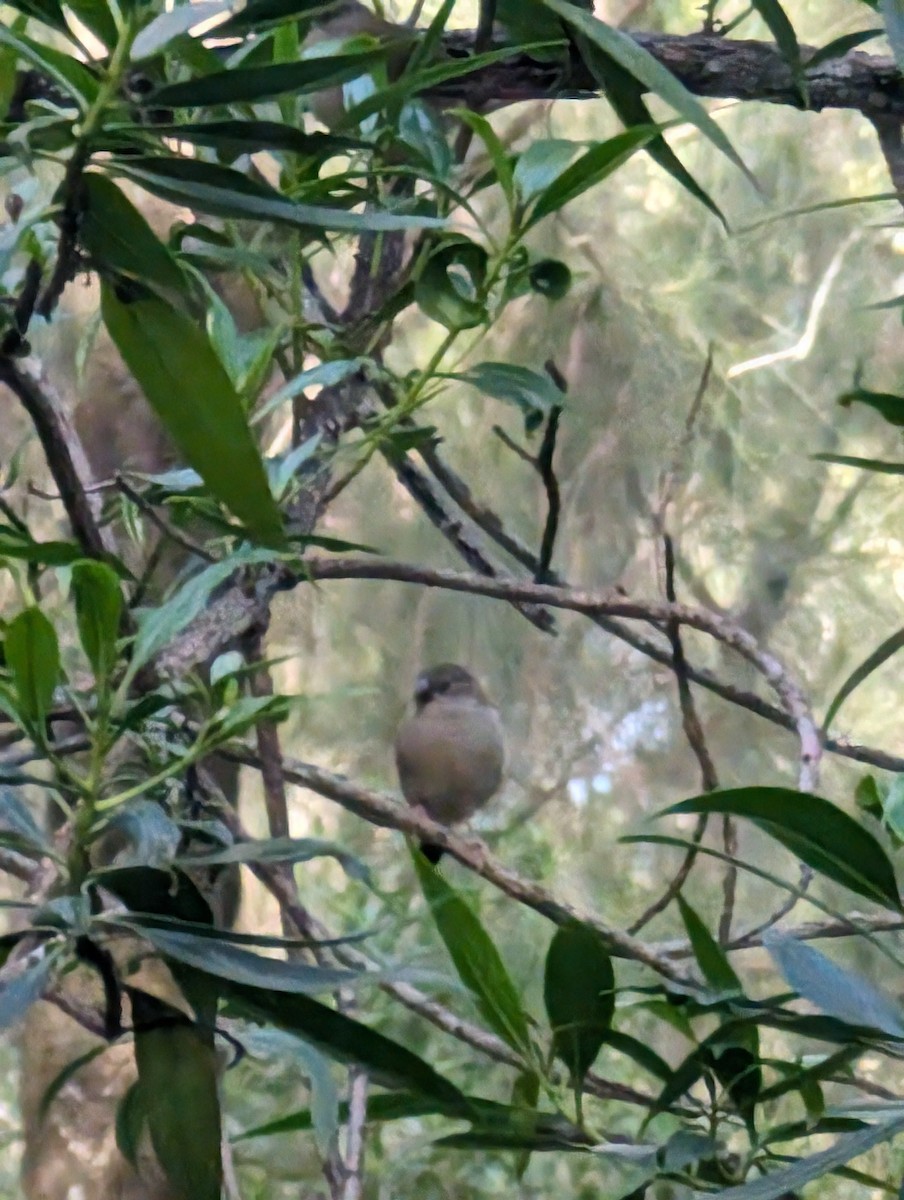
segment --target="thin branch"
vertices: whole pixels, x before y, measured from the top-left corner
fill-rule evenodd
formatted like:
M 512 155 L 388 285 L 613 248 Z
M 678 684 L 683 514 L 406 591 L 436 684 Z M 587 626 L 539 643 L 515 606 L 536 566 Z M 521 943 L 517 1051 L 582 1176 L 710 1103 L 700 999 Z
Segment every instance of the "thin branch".
M 163 518 L 152 504 L 136 489 L 128 481 L 122 473 L 117 473 L 115 480 L 116 487 L 141 510 L 164 537 L 183 548 L 191 554 L 208 563 L 212 563 L 217 560 L 206 548 L 189 538 Z
M 288 781 L 310 789 L 334 801 L 350 812 L 379 827 L 394 829 L 416 840 L 437 844 L 448 854 L 514 900 L 539 913 L 558 926 L 576 920 L 593 928 L 616 956 L 632 959 L 683 986 L 695 986 L 694 981 L 677 972 L 671 963 L 655 955 L 650 955 L 644 944 L 611 926 L 601 918 L 553 895 L 545 888 L 522 878 L 495 859 L 482 841 L 464 838 L 431 819 L 422 811 L 404 806 L 389 794 L 360 787 L 347 779 L 310 764 L 291 759 L 284 759 L 284 777 Z M 217 750 L 222 757 L 260 770 L 262 765 L 258 755 L 248 747 Z
M 46 380 L 41 379 L 36 370 L 7 357 L 0 357 L 0 383 L 5 383 L 23 405 L 32 421 L 42 445 L 47 463 L 63 501 L 74 535 L 88 556 L 98 558 L 115 555 L 117 548 L 110 532 L 101 525 L 99 504 L 89 493 L 91 473 L 87 458 L 65 405 Z
M 383 981 L 379 985 L 381 990 L 441 1031 L 497 1062 L 520 1069 L 524 1066 L 522 1058 L 500 1039 L 429 997 L 412 985 L 402 982 Z M 274 864 L 250 862 L 249 868 L 278 902 L 282 911 L 288 914 L 300 935 L 312 939 L 330 938 L 329 931 L 300 905 L 294 883 L 289 882 L 274 869 Z M 585 1090 L 602 1099 L 616 1100 L 645 1107 L 655 1105 L 655 1098 L 633 1088 L 606 1080 L 591 1072 L 585 1081 Z M 357 969 L 372 969 L 374 964 L 368 957 L 350 945 L 335 945 L 330 951 L 340 964 Z M 219 814 L 239 841 L 252 841 L 233 808 L 226 806 Z
M 306 561 L 306 575 L 311 580 L 365 579 L 398 581 L 503 599 L 534 603 L 581 613 L 586 616 L 618 616 L 664 624 L 673 619 L 702 631 L 731 648 L 753 665 L 775 692 L 793 723 L 799 737 L 799 787 L 808 792 L 815 784 L 822 750 L 819 733 L 804 694 L 785 666 L 773 655 L 762 648 L 747 631 L 726 617 L 690 606 L 665 602 L 632 600 L 617 589 L 600 592 L 590 592 L 508 579 L 490 579 L 465 573 L 434 569 L 396 561 L 337 557 L 332 559 L 313 557 Z

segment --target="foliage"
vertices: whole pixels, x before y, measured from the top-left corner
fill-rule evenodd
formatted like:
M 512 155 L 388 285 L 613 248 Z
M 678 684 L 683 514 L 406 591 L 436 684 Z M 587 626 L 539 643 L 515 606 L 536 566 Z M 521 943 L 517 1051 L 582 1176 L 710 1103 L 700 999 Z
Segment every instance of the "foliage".
M 323 6 L 300 0 L 185 6 L 17 0 L 0 32 L 3 157 L 9 219 L 0 239 L 0 378 L 32 418 L 72 534 L 47 537 L 10 454 L 0 495 L 0 562 L 8 588 L 2 625 L 0 867 L 39 889 L 1 940 L 0 1027 L 10 1029 L 44 996 L 65 1005 L 72 979 L 91 978 L 90 1026 L 102 1043 L 62 1064 L 41 1100 L 42 1121 L 79 1071 L 132 1040 L 136 1075 L 112 1118 L 121 1155 L 140 1173 L 148 1144 L 177 1199 L 222 1195 L 225 1142 L 253 1166 L 254 1147 L 290 1135 L 312 1145 L 337 1196 L 341 1127 L 390 1148 L 426 1138 L 439 1164 L 495 1154 L 512 1186 L 546 1158 L 586 1174 L 597 1196 L 708 1194 L 768 1200 L 828 1175 L 889 1191 L 889 1179 L 848 1164 L 904 1131 L 901 1099 L 887 1088 L 878 1106 L 847 1098 L 862 1059 L 899 1060 L 904 1026 L 893 990 L 775 926 L 805 897 L 833 931 L 855 934 L 889 973 L 902 963 L 884 932 L 901 917 L 895 866 L 904 834 L 899 786 L 864 778 L 854 794 L 819 795 L 809 786 L 820 735 L 787 669 L 714 603 L 691 612 L 570 588 L 552 568 L 561 507 L 556 438 L 573 402 L 563 360 L 506 362 L 502 332 L 528 302 L 548 320 L 575 295 L 577 271 L 546 243 L 551 225 L 608 196 L 647 153 L 709 232 L 734 220 L 667 140 L 680 120 L 743 188 L 755 174 L 713 113 L 637 41 L 567 0 L 498 7 L 508 44 L 447 53 L 451 0 L 400 47 L 370 30 L 323 43 Z M 412 871 L 430 919 L 418 925 L 438 967 L 414 968 L 390 887 L 354 835 L 289 837 L 284 784 L 293 777 L 375 824 L 417 833 L 378 794 L 279 755 L 279 737 L 299 722 L 317 731 L 310 689 L 274 689 L 261 638 L 278 591 L 323 591 L 344 574 L 497 593 L 539 631 L 551 632 L 563 606 L 610 632 L 622 617 L 646 621 L 663 640 L 647 644 L 679 679 L 683 725 L 703 769 L 706 794 L 669 805 L 670 831 L 625 836 L 619 856 L 677 847 L 686 864 L 648 916 L 667 910 L 682 940 L 676 948 L 620 932 L 598 869 L 591 905 L 575 903 L 538 868 L 517 873 L 455 841 L 455 857 L 499 890 L 501 909 L 480 903 L 412 851 Z M 85 476 L 75 434 L 26 364 L 78 276 L 98 282 L 97 318 L 166 433 L 178 466 L 139 472 L 126 463 L 96 491 Z M 719 789 L 708 775 L 684 657 L 682 622 L 739 651 L 776 693 L 778 722 L 800 734 L 798 787 L 784 755 L 751 773 L 741 753 L 724 770 L 740 783 Z M 519 55 L 564 73 L 574 59 L 604 91 L 624 129 L 588 138 L 532 135 L 522 148 L 470 98 L 475 77 Z M 513 410 L 527 446 L 502 429 L 501 439 L 541 487 L 546 512 L 536 554 L 475 499 L 478 465 L 494 453 L 468 432 L 468 402 L 489 420 Z M 345 488 L 366 485 L 384 462 L 475 573 L 457 582 L 381 553 L 405 534 L 402 514 L 370 504 L 373 526 L 333 517 Z M 816 68 L 876 33 L 847 30 L 808 55 L 789 6 L 764 1 L 751 6 L 775 40 L 803 106 Z M 233 930 L 215 884 L 249 866 L 281 904 L 282 933 Z M 268 836 L 248 836 L 215 776 L 223 761 L 248 763 L 263 775 Z M 246 1111 L 220 1059 L 231 1056 L 236 1074 L 262 1061 L 289 1062 L 308 1084 L 302 1103 L 290 1082 Z M 904 644 L 899 630 L 869 652 L 828 696 L 824 725 Z M 444 466 L 435 414 L 451 396 L 459 402 L 469 470 L 459 479 Z M 861 386 L 838 381 L 839 423 L 855 404 L 900 427 L 902 396 Z M 659 454 L 658 506 L 637 505 L 658 535 L 672 526 L 671 501 L 684 465 Z M 454 500 L 522 570 L 517 578 L 475 549 L 443 505 Z M 531 964 L 506 929 L 516 903 L 545 919 Z M 732 930 L 737 875 L 756 877 L 771 905 Z M 724 869 L 724 904 L 714 920 L 689 895 L 713 860 Z M 903 464 L 831 449 L 819 462 L 894 477 Z M 405 1005 L 458 1039 L 458 1058 L 406 1023 Z M 741 952 L 764 946 L 775 965 L 766 994 Z M 899 7 L 878 4 L 886 32 L 900 62 Z M 731 32 L 741 19 L 706 4 L 709 31 Z M 167 969 L 163 996 L 141 974 L 148 958 Z M 255 309 L 250 330 L 236 316 L 236 284 Z M 722 849 L 703 841 L 706 821 L 722 818 Z M 728 697 L 757 711 L 767 703 L 731 684 Z M 404 363 L 405 326 L 427 332 Z M 335 118 L 325 131 L 310 128 L 328 98 Z M 736 822 L 761 836 L 738 850 Z M 160 546 L 170 554 L 170 578 L 159 578 Z M 687 815 L 700 820 L 693 838 L 680 836 Z M 868 910 L 845 924 L 853 896 Z

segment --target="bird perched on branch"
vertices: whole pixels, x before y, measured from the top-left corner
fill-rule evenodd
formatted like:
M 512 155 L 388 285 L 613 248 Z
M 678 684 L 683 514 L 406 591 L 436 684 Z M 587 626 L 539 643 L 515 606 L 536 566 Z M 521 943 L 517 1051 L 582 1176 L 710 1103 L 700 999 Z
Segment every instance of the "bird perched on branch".
M 424 670 L 416 680 L 414 692 L 415 712 L 403 721 L 396 738 L 395 755 L 402 792 L 409 804 L 423 809 L 433 819 L 444 824 L 455 824 L 468 818 L 491 798 L 502 782 L 504 763 L 504 741 L 500 715 L 475 678 L 460 665 L 446 663 Z M 428 860 L 435 864 L 444 852 L 437 845 L 423 844 L 421 848 Z

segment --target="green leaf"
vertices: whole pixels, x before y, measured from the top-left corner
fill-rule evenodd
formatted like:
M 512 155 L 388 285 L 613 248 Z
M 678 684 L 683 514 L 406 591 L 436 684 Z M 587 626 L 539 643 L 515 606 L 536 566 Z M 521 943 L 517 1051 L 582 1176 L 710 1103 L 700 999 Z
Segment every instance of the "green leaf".
M 56 956 L 44 951 L 39 959 L 32 962 L 13 976 L 0 983 L 0 1030 L 6 1029 L 20 1020 L 32 1004 L 41 999 L 49 983 Z
M 560 927 L 553 936 L 546 958 L 544 981 L 544 998 L 548 1019 L 553 1032 L 553 1051 L 569 1071 L 574 1085 L 579 1086 L 595 1060 L 611 1026 L 615 1004 L 615 979 L 611 959 L 597 934 L 586 926 L 575 922 Z
M 102 317 L 121 355 L 165 427 L 191 466 L 197 470 L 215 497 L 231 510 L 260 542 L 275 547 L 284 543 L 281 517 L 271 495 L 260 453 L 251 435 L 240 400 L 203 330 L 189 317 L 156 297 L 122 300 L 108 281 L 102 285 Z
M 291 1032 L 318 1047 L 326 1055 L 334 1060 L 363 1067 L 377 1084 L 393 1090 L 404 1090 L 435 1101 L 438 1111 L 451 1115 L 469 1117 L 470 1109 L 467 1099 L 457 1088 L 411 1051 L 360 1023 L 306 996 L 291 994 L 229 982 L 224 985 L 224 992 L 244 1014 L 253 1019 Z
M 828 708 L 823 724 L 823 730 L 828 729 L 841 706 L 857 687 L 904 646 L 904 627 L 883 641 L 848 677 L 839 689 Z
M 721 1190 L 718 1194 L 720 1200 L 777 1200 L 781 1197 L 796 1193 L 805 1185 L 867 1152 L 874 1147 L 892 1139 L 904 1131 L 904 1114 L 840 1138 L 829 1149 L 799 1160 L 764 1177 L 742 1185 Z M 691 1200 L 709 1200 L 713 1192 L 697 1192 L 691 1194 Z
M 582 56 L 587 66 L 604 91 L 615 112 L 628 129 L 653 126 L 654 119 L 644 100 L 644 87 L 637 79 L 597 46 L 579 37 L 578 44 Z M 658 134 L 644 147 L 651 158 L 691 195 L 706 206 L 727 228 L 727 223 L 720 209 L 684 166 L 662 134 Z
M 131 59 L 133 63 L 157 53 L 176 37 L 187 34 L 195 27 L 229 10 L 234 0 L 194 0 L 190 3 L 162 12 L 151 20 L 136 36 L 131 47 Z
M 221 1200 L 222 1182 L 220 1103 L 218 1098 L 216 1053 L 211 1031 L 201 1031 L 178 1010 L 139 989 L 127 987 L 133 1010 L 135 1058 L 138 1070 L 138 1106 L 149 1130 L 154 1150 L 167 1177 L 174 1200 Z
M 425 314 L 447 328 L 462 330 L 479 326 L 488 318 L 483 290 L 486 279 L 488 256 L 485 250 L 477 244 L 458 234 L 442 240 L 426 261 L 415 283 L 415 301 Z
M 563 139 L 536 139 L 518 156 L 513 173 L 513 181 L 518 196 L 523 204 L 527 204 L 548 188 L 565 170 L 583 148 L 582 143 Z
M 185 583 L 163 604 L 142 614 L 133 646 L 126 682 L 134 678 L 136 672 L 157 654 L 200 614 L 214 589 L 230 578 L 243 567 L 272 563 L 273 555 L 263 550 L 247 550 L 238 552 L 221 562 L 211 564 Z
M 529 279 L 532 290 L 552 301 L 562 299 L 570 289 L 572 278 L 571 271 L 564 262 L 552 259 L 544 259 L 531 265 L 529 272 Z
M 66 6 L 103 44 L 108 50 L 112 50 L 116 45 L 118 38 L 116 22 L 105 0 L 67 0 Z
M 649 90 L 655 93 L 694 126 L 755 183 L 752 175 L 734 149 L 724 132 L 699 101 L 663 66 L 627 34 L 609 26 L 565 0 L 543 0 L 544 5 L 557 14 L 569 26 L 595 44 L 632 75 Z
M 23 34 L 16 35 L 0 24 L 0 45 L 8 45 L 26 61 L 50 77 L 52 81 L 73 98 L 82 109 L 86 109 L 97 97 L 99 86 L 97 79 L 81 62 L 67 54 L 41 42 L 35 41 Z
M 255 221 L 277 221 L 308 231 L 317 230 L 348 232 L 385 232 L 445 228 L 446 220 L 432 217 L 408 215 L 377 209 L 351 213 L 345 209 L 298 203 L 287 199 L 276 189 L 240 172 L 218 164 L 180 158 L 137 157 L 112 160 L 105 164 L 107 170 L 130 179 L 152 193 L 170 201 L 217 216 Z
M 69 1081 L 74 1078 L 82 1067 L 87 1065 L 109 1048 L 107 1042 L 102 1042 L 67 1063 L 58 1073 L 47 1087 L 41 1096 L 38 1111 L 38 1120 L 41 1124 L 46 1118 L 53 1102 Z
M 59 32 L 69 36 L 69 29 L 61 5 L 55 0 L 9 0 L 9 7 L 29 17 L 40 21 Z
M 538 427 L 553 409 L 561 407 L 566 397 L 546 372 L 538 372 L 526 367 L 505 363 L 488 361 L 476 365 L 463 372 L 450 376 L 460 380 L 488 395 L 517 407 L 524 416 L 526 432 L 530 433 Z
M 38 823 L 27 806 L 19 790 L 8 787 L 0 787 L 0 829 L 3 835 L 11 835 L 16 844 L 15 848 L 24 849 L 26 853 L 37 853 L 43 855 L 52 853 L 52 846 L 48 837 L 44 830 Z
M 792 74 L 803 99 L 807 101 L 806 83 L 801 64 L 800 47 L 792 24 L 778 0 L 752 0 L 753 6 L 760 15 L 772 34 Z
M 84 192 L 79 229 L 80 239 L 99 271 L 108 270 L 165 289 L 181 292 L 186 291 L 186 280 L 174 257 L 153 231 L 146 219 L 108 176 L 90 170 L 83 177 L 82 184 Z
M 862 403 L 874 409 L 890 424 L 900 427 L 904 427 L 904 397 L 896 394 L 875 392 L 859 387 L 855 387 L 838 398 L 838 404 L 843 407 L 848 407 L 855 402 Z
M 814 460 L 840 465 L 855 467 L 875 472 L 896 475 L 904 475 L 904 463 L 900 463 L 849 456 L 821 453 L 812 456 Z
M 893 866 L 878 841 L 850 816 L 822 797 L 779 787 L 753 787 L 724 790 L 693 798 L 669 807 L 656 815 L 663 816 L 684 813 L 721 813 L 749 819 L 816 871 L 881 905 L 898 911 L 902 910 Z
M 183 866 L 199 866 L 239 863 L 307 862 L 315 858 L 327 856 L 337 860 L 349 876 L 363 882 L 369 880 L 369 870 L 360 859 L 344 850 L 334 842 L 313 838 L 281 837 L 243 842 L 209 853 L 195 853 L 178 856 L 177 863 Z
M 7 629 L 4 646 L 6 661 L 11 673 L 21 715 L 27 723 L 40 724 L 52 706 L 54 690 L 60 678 L 60 657 L 58 641 L 52 624 L 38 608 L 33 606 L 24 610 L 11 621 Z
M 884 30 L 874 28 L 839 36 L 813 52 L 807 59 L 804 65 L 805 71 L 809 72 L 826 62 L 842 57 L 864 43 L 875 38 L 883 35 Z
M 0 526 L 0 558 L 21 559 L 43 565 L 57 566 L 66 565 L 82 558 L 84 554 L 83 550 L 76 542 L 53 541 L 41 542 L 33 540 L 27 532 L 14 529 L 8 526 Z
M 417 849 L 412 848 L 412 857 L 421 887 L 440 935 L 449 953 L 461 981 L 474 997 L 482 1014 L 492 1029 L 510 1046 L 522 1055 L 530 1051 L 529 1025 L 517 990 L 496 947 L 474 912 Z
M 356 78 L 368 71 L 370 67 L 385 60 L 389 51 L 386 47 L 362 48 L 359 52 L 307 58 L 297 62 L 258 67 L 229 69 L 184 82 L 166 85 L 149 94 L 145 102 L 150 108 L 198 107 L 265 100 L 287 93 L 303 94 L 318 92 Z
M 537 198 L 532 206 L 524 228 L 530 228 L 545 217 L 557 211 L 611 174 L 631 158 L 638 150 L 647 145 L 659 134 L 659 126 L 637 126 L 593 146 L 563 171 Z
M 168 125 L 154 124 L 154 133 L 158 136 L 171 136 L 195 145 L 209 146 L 218 150 L 221 154 L 233 156 L 268 149 L 301 155 L 318 161 L 368 147 L 368 143 L 357 139 L 320 132 L 307 132 L 280 122 L 261 120 L 222 120 Z M 142 132 L 144 127 L 134 126 L 135 133 Z
M 485 117 L 468 109 L 454 109 L 452 114 L 481 138 L 490 159 L 496 181 L 500 187 L 510 210 L 514 208 L 514 180 L 511 153 L 507 150 L 490 124 Z
M 879 9 L 884 21 L 887 35 L 899 70 L 904 71 L 904 9 L 900 0 L 880 0 Z
M 72 566 L 72 590 L 81 645 L 99 683 L 106 680 L 117 661 L 117 641 L 122 610 L 122 597 L 119 580 L 115 572 L 105 564 L 95 561 L 81 560 Z
M 168 869 L 175 859 L 182 837 L 180 826 L 166 814 L 159 803 L 145 799 L 136 799 L 116 810 L 100 829 L 97 840 L 102 844 L 103 852 L 100 858 L 106 869 L 132 867 L 157 867 Z
M 118 922 L 124 927 L 137 930 L 166 957 L 195 968 L 209 975 L 235 983 L 293 994 L 313 994 L 333 991 L 338 988 L 368 982 L 367 972 L 315 966 L 301 961 L 290 961 L 265 957 L 242 948 L 225 939 L 208 936 L 203 937 L 144 923 L 133 926 L 125 917 Z
M 706 981 L 718 992 L 743 992 L 743 988 L 724 951 L 696 912 L 679 892 L 677 900 L 681 914 L 696 961 Z
M 829 1015 L 856 1027 L 873 1029 L 896 1039 L 904 1039 L 904 1018 L 900 1004 L 882 993 L 866 978 L 837 964 L 808 944 L 769 930 L 762 940 L 787 982 L 801 996 Z

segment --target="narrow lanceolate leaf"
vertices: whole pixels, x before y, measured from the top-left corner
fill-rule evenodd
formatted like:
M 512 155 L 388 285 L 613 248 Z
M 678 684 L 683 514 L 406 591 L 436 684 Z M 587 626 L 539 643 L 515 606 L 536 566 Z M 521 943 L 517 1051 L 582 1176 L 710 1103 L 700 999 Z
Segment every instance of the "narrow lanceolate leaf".
M 753 5 L 771 32 L 788 66 L 803 97 L 806 98 L 806 85 L 801 65 L 800 47 L 792 24 L 778 0 L 752 0 Z
M 11 977 L 0 982 L 0 1030 L 4 1030 L 21 1019 L 32 1004 L 41 998 L 49 982 L 53 964 L 53 957 L 44 952 L 37 961 L 30 964 Z
M 698 965 L 704 977 L 711 987 L 720 992 L 743 992 L 742 986 L 724 951 L 696 912 L 679 892 L 677 899 L 682 918 Z
M 386 48 L 379 47 L 358 52 L 311 58 L 296 62 L 259 67 L 226 70 L 184 82 L 167 85 L 150 94 L 147 101 L 149 107 L 197 107 L 264 100 L 288 93 L 305 94 L 336 86 L 365 74 L 387 56 Z
M 447 224 L 444 220 L 377 209 L 355 212 L 344 209 L 296 202 L 287 199 L 275 189 L 236 170 L 218 164 L 194 160 L 157 157 L 153 158 L 122 158 L 105 164 L 108 171 L 129 178 L 148 191 L 165 199 L 216 216 L 254 221 L 273 221 L 304 229 L 349 232 L 383 232 L 422 229 L 441 229 Z
M 41 722 L 52 705 L 54 691 L 60 676 L 60 658 L 58 641 L 52 624 L 38 608 L 33 606 L 20 613 L 8 626 L 4 645 L 6 662 L 10 670 L 21 716 L 28 723 Z
M 877 460 L 854 456 L 838 455 L 826 453 L 812 455 L 815 460 L 838 465 L 849 466 L 880 473 L 896 475 L 904 475 L 904 463 Z
M 904 646 L 904 628 L 897 631 L 884 641 L 851 673 L 838 690 L 827 711 L 823 724 L 823 729 L 828 729 L 836 716 L 841 706 L 857 687 Z
M 79 228 L 80 239 L 98 270 L 112 271 L 149 284 L 179 292 L 185 290 L 186 282 L 180 267 L 170 252 L 157 236 L 145 218 L 111 179 L 95 171 L 89 171 L 83 178 L 83 196 Z
M 904 1039 L 904 1012 L 900 1003 L 883 994 L 866 978 L 837 964 L 813 947 L 796 939 L 771 932 L 764 936 L 764 943 L 790 986 L 803 998 L 811 1002 L 828 1015 L 854 1026 L 875 1029 L 896 1039 Z
M 862 403 L 874 409 L 890 424 L 900 427 L 904 426 L 904 396 L 897 394 L 876 392 L 860 387 L 855 387 L 838 398 L 838 404 L 843 407 L 848 407 L 855 402 Z
M 816 871 L 881 905 L 901 912 L 902 908 L 893 866 L 879 842 L 850 816 L 822 797 L 785 788 L 756 787 L 724 790 L 693 798 L 664 809 L 660 816 L 684 813 L 721 813 L 747 818 Z
M 167 1177 L 173 1200 L 221 1200 L 222 1179 L 220 1107 L 217 1086 L 217 1063 L 212 1031 L 202 1030 L 189 1021 L 181 1012 L 139 989 L 129 988 L 135 1033 L 134 1042 L 138 1076 L 138 1109 L 149 1130 L 154 1150 Z
M 118 577 L 110 567 L 95 561 L 82 560 L 74 564 L 72 570 L 72 590 L 81 645 L 92 667 L 97 681 L 101 682 L 107 678 L 116 661 L 116 646 L 122 609 L 122 597 Z
M 579 1085 L 595 1060 L 611 1026 L 615 1003 L 615 980 L 611 959 L 596 933 L 584 925 L 573 923 L 559 928 L 552 939 L 546 958 L 544 984 L 544 1000 L 553 1036 L 554 1052 L 567 1068 L 575 1084 Z
M 754 182 L 753 177 L 733 147 L 724 132 L 703 106 L 668 69 L 663 66 L 626 33 L 607 25 L 566 0 L 543 0 L 544 5 L 557 14 L 568 25 L 597 45 L 647 88 L 675 109 L 678 114 L 692 124 Z
M 282 519 L 272 497 L 258 447 L 253 440 L 239 398 L 200 324 L 160 299 L 147 296 L 132 301 L 121 298 L 106 280 L 102 286 L 102 309 L 104 321 L 120 353 L 173 440 L 216 497 L 240 519 L 257 540 L 275 547 L 283 542 Z
M 289 961 L 262 956 L 236 946 L 226 939 L 220 941 L 210 936 L 203 937 L 142 923 L 137 930 L 163 954 L 170 958 L 221 979 L 282 992 L 311 994 L 329 992 L 341 987 L 353 985 L 367 979 L 364 972 L 317 966 L 301 961 Z M 129 928 L 129 922 L 124 918 L 121 923 Z
M 212 564 L 184 584 L 162 604 L 142 615 L 132 651 L 127 680 L 131 679 L 137 671 L 154 657 L 200 613 L 214 589 L 223 583 L 243 567 L 261 565 L 273 561 L 272 553 L 262 550 L 237 552 L 224 561 Z
M 482 1013 L 494 1031 L 515 1050 L 523 1054 L 530 1046 L 528 1021 L 515 986 L 496 947 L 474 912 L 418 850 L 411 851 L 421 887 L 434 920 L 462 982 L 475 998 Z
M 223 984 L 223 993 L 242 1014 L 256 1020 L 275 1025 L 312 1043 L 333 1060 L 363 1066 L 376 1083 L 393 1090 L 403 1090 L 432 1100 L 439 1111 L 468 1118 L 470 1109 L 467 1099 L 456 1087 L 415 1054 L 387 1037 L 307 996 L 273 992 L 266 988 L 228 982 Z
M 904 1132 L 904 1113 L 864 1129 L 842 1136 L 829 1149 L 799 1160 L 792 1165 L 775 1171 L 768 1175 L 738 1187 L 732 1187 L 718 1192 L 719 1200 L 778 1200 L 783 1196 L 794 1195 L 810 1181 L 817 1179 Z M 691 1193 L 691 1200 L 711 1200 L 712 1191 Z
M 517 407 L 524 415 L 526 431 L 530 433 L 537 428 L 553 409 L 561 406 L 565 400 L 565 395 L 556 385 L 549 375 L 515 364 L 488 361 L 480 363 L 452 377 L 459 379 L 485 394 Z

